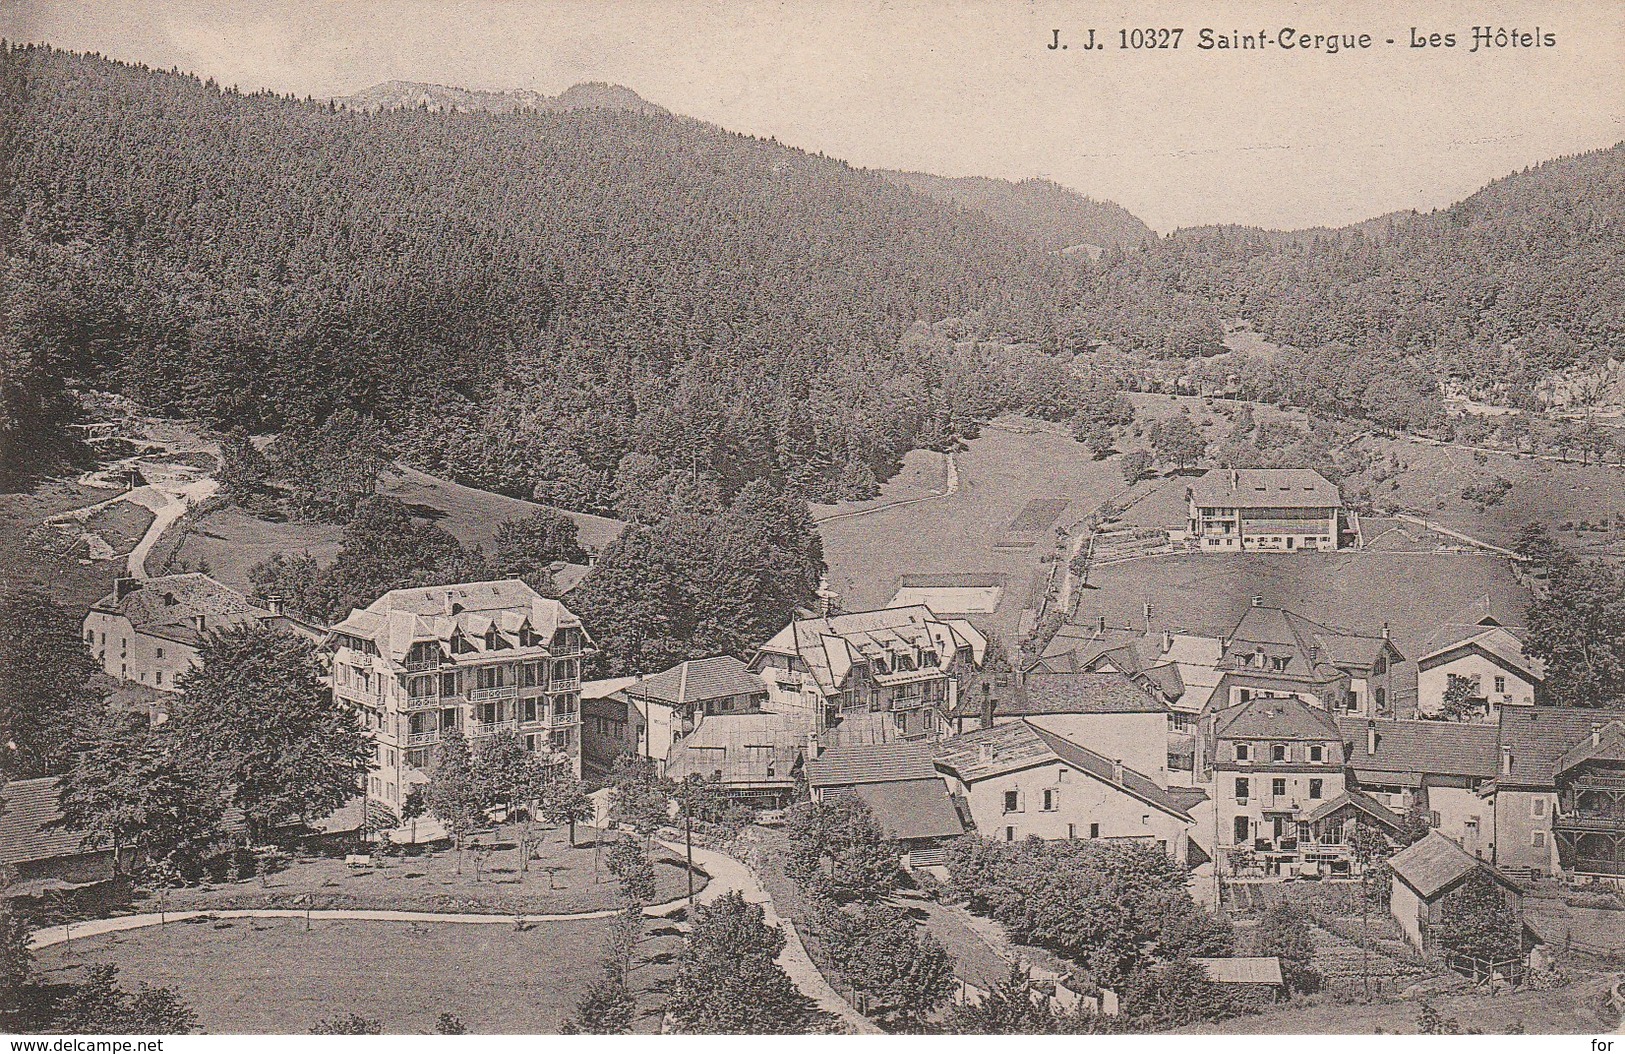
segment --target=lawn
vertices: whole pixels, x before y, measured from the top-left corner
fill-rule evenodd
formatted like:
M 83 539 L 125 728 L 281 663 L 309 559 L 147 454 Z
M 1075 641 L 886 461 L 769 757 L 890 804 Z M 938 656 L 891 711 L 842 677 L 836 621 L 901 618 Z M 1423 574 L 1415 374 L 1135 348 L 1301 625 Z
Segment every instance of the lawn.
M 522 931 L 513 926 L 316 921 L 308 931 L 301 919 L 239 920 L 174 924 L 72 941 L 40 952 L 38 961 L 47 982 L 70 979 L 81 965 L 106 962 L 118 965 L 122 983 L 131 988 L 140 982 L 174 988 L 198 1013 L 202 1032 L 307 1034 L 323 1019 L 354 1013 L 381 1021 L 385 1033 L 428 1033 L 441 1012 L 455 1013 L 472 1033 L 554 1033 L 574 1014 L 577 1001 L 598 976 L 609 920 L 535 924 Z M 678 941 L 665 935 L 644 941 L 640 955 L 657 960 L 635 967 L 632 977 L 645 1013 L 639 1021 L 639 1031 L 658 1031 L 660 997 Z
M 206 570 L 224 584 L 245 592 L 250 592 L 249 570 L 279 551 L 294 555 L 308 552 L 323 563 L 331 561 L 340 549 L 342 527 L 334 524 L 267 520 L 256 517 L 236 506 L 224 505 L 194 518 L 188 517 L 167 532 L 158 549 L 167 555 L 172 538 L 180 543 L 174 549 L 173 565 Z
M 999 547 L 1009 525 L 1035 500 L 1064 499 L 1071 503 L 1056 525 L 1068 526 L 1124 488 L 1116 460 L 1093 461 L 1084 447 L 1051 427 L 1010 419 L 988 427 L 957 456 L 960 488 L 956 493 L 866 515 L 826 521 L 819 526 L 829 567 L 828 582 L 848 611 L 883 606 L 894 593 L 903 574 L 975 573 L 1007 575 L 1009 584 L 994 615 L 984 621 L 1009 640 L 1050 546 L 1041 543 L 1025 549 Z M 893 480 L 883 488 L 881 500 L 893 500 L 893 494 L 918 497 L 918 487 Z
M 459 875 L 456 851 L 444 847 L 391 858 L 373 853 L 371 867 L 351 868 L 337 857 L 304 857 L 260 882 L 259 878 L 169 891 L 165 899 L 171 909 L 324 908 L 408 910 L 535 915 L 576 913 L 618 907 L 619 885 L 604 863 L 604 854 L 593 851 L 591 829 L 580 829 L 577 847 L 568 847 L 566 830 L 548 831 L 541 849 L 527 871 L 519 872 L 514 831 L 488 832 L 477 837 L 490 851 L 476 874 L 476 852 L 466 850 Z M 658 903 L 685 896 L 689 886 L 681 860 L 657 846 L 654 853 Z M 157 909 L 151 898 L 135 906 L 139 912 Z M 695 891 L 705 888 L 705 876 L 696 875 Z
M 0 494 L 0 577 L 12 588 L 33 588 L 43 590 L 74 611 L 80 611 L 110 591 L 113 577 L 123 572 L 123 560 L 89 560 L 79 535 L 85 528 L 76 523 L 61 529 L 43 525 L 46 518 L 116 497 L 117 490 L 88 487 L 67 481 L 47 481 L 29 493 Z M 151 515 L 146 510 L 123 502 L 95 519 L 105 519 L 120 538 L 135 528 L 143 517 L 150 523 Z M 107 540 L 117 548 L 121 544 L 110 536 Z M 134 544 L 121 546 L 124 553 Z

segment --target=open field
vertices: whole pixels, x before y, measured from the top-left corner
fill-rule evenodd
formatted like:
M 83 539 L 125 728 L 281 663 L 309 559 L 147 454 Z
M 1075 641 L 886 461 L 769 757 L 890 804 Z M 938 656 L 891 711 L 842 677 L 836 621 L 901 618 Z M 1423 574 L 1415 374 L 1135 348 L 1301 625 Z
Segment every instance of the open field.
M 448 848 L 396 857 L 374 856 L 371 868 L 348 868 L 339 857 L 304 858 L 269 876 L 263 886 L 257 878 L 175 890 L 166 895 L 165 905 L 176 910 L 312 907 L 318 908 L 514 914 L 569 914 L 618 907 L 619 884 L 592 847 L 590 828 L 577 831 L 582 845 L 569 848 L 567 830 L 548 831 L 528 871 L 520 872 L 517 850 L 516 832 L 487 832 L 476 837 L 489 851 L 477 880 L 473 849 L 465 851 L 461 874 L 457 874 L 457 854 Z M 656 903 L 677 899 L 687 893 L 686 873 L 679 860 L 660 847 L 655 848 Z M 157 909 L 151 898 L 131 907 L 140 913 Z M 696 893 L 705 887 L 704 876 L 696 876 Z
M 1007 575 L 1009 583 L 992 618 L 978 617 L 1004 636 L 1012 637 L 1033 579 L 1050 547 L 1042 543 L 1023 550 L 998 547 L 1008 525 L 1034 500 L 1066 499 L 1072 503 L 1059 523 L 1066 526 L 1123 488 L 1116 460 L 1093 461 L 1083 446 L 1053 427 L 1012 420 L 989 426 L 957 456 L 961 489 L 953 494 L 871 514 L 834 520 L 819 525 L 829 565 L 829 582 L 848 611 L 885 605 L 904 575 L 958 572 Z M 891 500 L 893 482 L 883 487 L 882 500 Z
M 879 495 L 866 501 L 810 505 L 811 514 L 816 521 L 829 516 L 878 507 L 889 503 L 914 499 L 943 492 L 947 484 L 947 456 L 934 450 L 917 449 L 909 452 L 904 456 L 901 467 L 883 486 Z
M 191 527 L 175 554 L 176 565 L 206 566 L 217 579 L 234 588 L 247 591 L 249 570 L 278 551 L 295 554 L 308 552 L 322 562 L 331 561 L 340 548 L 343 527 L 333 524 L 267 520 L 252 515 L 233 505 L 209 512 L 189 522 Z M 502 521 L 524 517 L 541 505 L 459 485 L 407 468 L 397 468 L 385 473 L 379 492 L 400 500 L 420 516 L 437 524 L 466 544 L 480 545 L 488 555 L 492 551 L 494 530 Z M 600 549 L 620 533 L 622 522 L 593 515 L 570 513 L 580 528 L 581 543 L 589 550 Z
M 528 929 L 481 925 L 319 921 L 307 933 L 300 919 L 181 923 L 84 939 L 46 949 L 38 958 L 46 982 L 71 979 L 82 965 L 106 962 L 119 966 L 121 983 L 132 989 L 141 982 L 173 988 L 196 1009 L 204 1033 L 308 1033 L 323 1019 L 353 1013 L 380 1020 L 384 1033 L 428 1033 L 440 1012 L 453 1012 L 474 1033 L 556 1033 L 595 978 L 610 920 L 536 924 Z M 634 970 L 636 987 L 658 987 L 670 968 L 659 962 Z M 669 955 L 673 941 L 646 942 L 646 951 Z M 654 1031 L 657 1016 L 639 1022 L 643 1030 Z
M 29 493 L 0 494 L 0 576 L 9 587 L 41 589 L 76 611 L 85 608 L 110 591 L 113 578 L 123 572 L 124 562 L 117 558 L 79 563 L 87 558 L 85 545 L 77 540 L 81 527 L 70 530 L 43 525 L 46 518 L 115 497 L 119 491 L 84 486 L 68 481 L 48 481 Z M 150 523 L 151 513 L 133 506 L 121 505 L 99 515 L 112 532 L 123 538 L 142 516 Z M 134 543 L 122 545 L 125 554 Z

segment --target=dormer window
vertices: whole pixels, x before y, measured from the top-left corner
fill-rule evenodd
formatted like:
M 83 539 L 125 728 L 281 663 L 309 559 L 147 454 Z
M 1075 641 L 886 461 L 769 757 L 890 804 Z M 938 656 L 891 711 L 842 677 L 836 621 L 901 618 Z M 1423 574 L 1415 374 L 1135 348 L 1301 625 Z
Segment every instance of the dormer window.
M 1288 657 L 1273 657 L 1271 660 L 1271 667 L 1277 672 L 1285 672 L 1290 661 Z
M 1237 743 L 1235 746 L 1235 759 L 1240 762 L 1249 761 L 1250 753 L 1249 745 L 1245 743 Z

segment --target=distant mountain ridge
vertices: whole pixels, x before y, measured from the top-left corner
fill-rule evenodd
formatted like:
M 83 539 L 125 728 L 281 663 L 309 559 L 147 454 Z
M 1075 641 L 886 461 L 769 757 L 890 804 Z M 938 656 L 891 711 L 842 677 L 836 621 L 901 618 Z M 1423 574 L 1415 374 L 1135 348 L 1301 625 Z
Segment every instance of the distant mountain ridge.
M 1018 182 L 984 177 L 951 178 L 910 171 L 876 170 L 877 174 L 891 182 L 942 201 L 954 203 L 989 215 L 1053 252 L 1081 246 L 1108 248 L 1136 246 L 1157 236 L 1146 224 L 1118 204 L 1093 199 L 1048 180 L 1032 178 Z
M 556 97 L 526 89 L 502 92 L 467 89 L 429 83 L 393 80 L 374 85 L 352 95 L 335 97 L 331 101 L 344 108 L 368 112 L 425 107 L 431 111 L 486 112 L 508 113 L 523 110 L 554 112 L 588 109 L 613 110 L 664 116 L 670 112 L 644 99 L 628 87 L 600 82 L 575 84 Z

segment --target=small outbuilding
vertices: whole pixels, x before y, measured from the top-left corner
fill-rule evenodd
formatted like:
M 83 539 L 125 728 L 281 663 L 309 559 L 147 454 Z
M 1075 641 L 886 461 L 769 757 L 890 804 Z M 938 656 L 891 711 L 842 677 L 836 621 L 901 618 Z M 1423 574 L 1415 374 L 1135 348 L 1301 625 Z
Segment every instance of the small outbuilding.
M 1437 831 L 1432 831 L 1424 838 L 1391 857 L 1388 862 L 1391 872 L 1390 911 L 1401 926 L 1409 942 L 1420 951 L 1424 948 L 1429 927 L 1441 921 L 1444 898 L 1463 884 L 1475 871 L 1481 870 L 1493 879 L 1504 894 L 1510 907 L 1518 909 L 1522 894 L 1517 884 Z
M 1227 990 L 1252 996 L 1256 1001 L 1273 1002 L 1284 989 L 1284 981 L 1278 956 L 1238 956 L 1234 957 L 1192 957 L 1191 962 L 1203 968 L 1211 982 L 1225 986 Z

